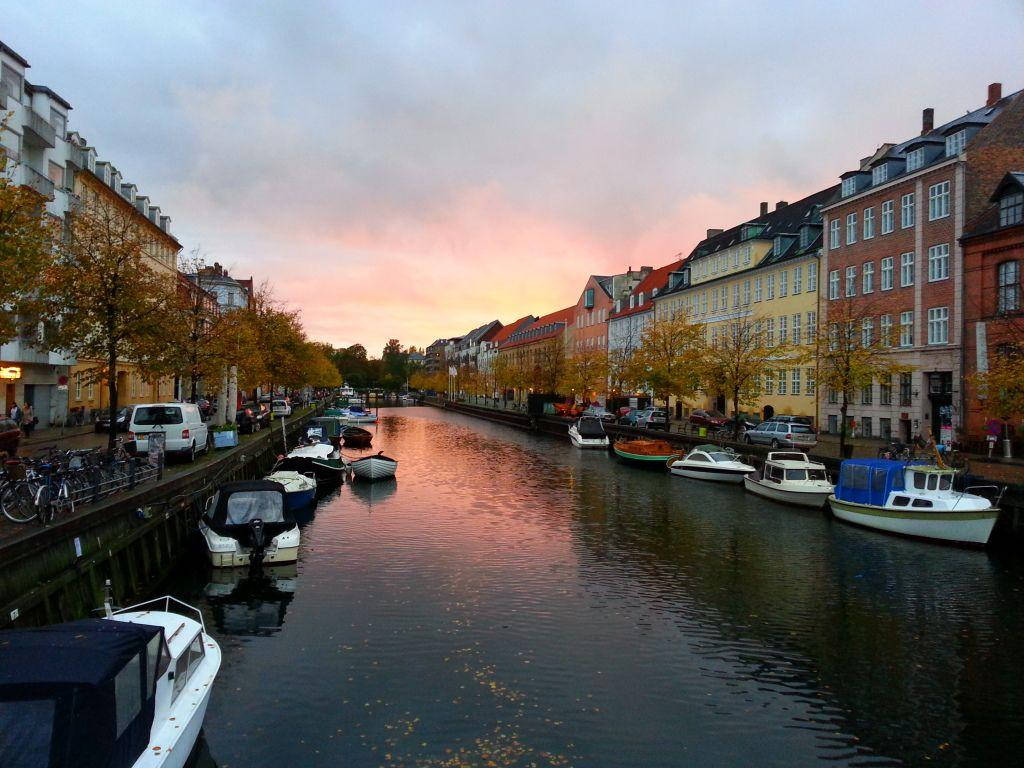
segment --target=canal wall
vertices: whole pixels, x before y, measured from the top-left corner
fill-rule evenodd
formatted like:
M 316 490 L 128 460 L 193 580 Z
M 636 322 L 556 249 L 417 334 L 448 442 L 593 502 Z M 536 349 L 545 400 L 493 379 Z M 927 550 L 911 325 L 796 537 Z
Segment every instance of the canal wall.
M 505 411 L 463 403 L 455 403 L 436 398 L 424 398 L 426 404 L 531 431 L 547 434 L 568 440 L 568 431 L 571 421 L 551 416 L 532 417 L 522 412 Z M 679 433 L 655 431 L 615 424 L 606 424 L 606 432 L 613 437 L 662 439 L 684 452 L 697 445 L 711 442 L 731 447 L 743 455 L 751 465 L 760 468 L 771 448 L 766 446 L 717 440 Z M 1006 489 L 1000 502 L 1000 517 L 993 532 L 991 542 L 993 546 L 1012 549 L 1024 555 L 1024 484 L 1005 484 Z M 841 459 L 829 456 L 820 456 L 810 453 L 811 459 L 822 463 L 833 476 L 838 475 Z M 968 476 L 967 485 L 993 485 L 981 477 Z
M 105 580 L 111 580 L 115 605 L 125 605 L 145 594 L 165 577 L 195 531 L 208 499 L 220 483 L 261 477 L 269 472 L 282 448 L 281 424 L 275 421 L 272 428 L 248 438 L 239 447 L 216 453 L 210 462 L 92 504 L 67 519 L 45 527 L 30 523 L 0 544 L 0 628 L 15 626 L 36 626 L 87 617 L 102 605 Z M 311 413 L 285 423 L 290 446 L 306 421 L 315 414 Z

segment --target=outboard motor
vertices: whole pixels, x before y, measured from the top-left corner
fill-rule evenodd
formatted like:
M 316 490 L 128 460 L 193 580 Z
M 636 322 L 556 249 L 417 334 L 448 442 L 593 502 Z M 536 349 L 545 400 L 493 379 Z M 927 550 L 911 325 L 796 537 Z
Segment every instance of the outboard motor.
M 262 519 L 256 518 L 249 522 L 251 537 L 250 564 L 250 568 L 254 570 L 261 569 L 265 554 L 265 547 L 264 524 Z

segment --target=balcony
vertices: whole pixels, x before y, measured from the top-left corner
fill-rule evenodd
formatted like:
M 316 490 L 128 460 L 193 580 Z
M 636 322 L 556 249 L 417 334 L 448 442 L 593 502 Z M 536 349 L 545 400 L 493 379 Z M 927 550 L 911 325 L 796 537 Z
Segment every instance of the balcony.
M 87 158 L 85 150 L 79 148 L 69 143 L 66 165 L 72 166 L 75 171 L 84 171 L 87 167 Z
M 49 148 L 55 148 L 56 130 L 48 121 L 30 108 L 26 107 L 24 111 L 25 116 L 23 122 L 24 134 L 23 138 L 26 143 L 33 146 Z
M 53 200 L 55 185 L 50 179 L 29 166 L 22 164 L 22 185 L 34 190 L 39 194 L 48 200 Z
M 9 98 L 18 101 L 20 96 L 14 93 L 14 86 L 6 80 L 0 80 L 0 108 L 6 109 L 7 99 Z

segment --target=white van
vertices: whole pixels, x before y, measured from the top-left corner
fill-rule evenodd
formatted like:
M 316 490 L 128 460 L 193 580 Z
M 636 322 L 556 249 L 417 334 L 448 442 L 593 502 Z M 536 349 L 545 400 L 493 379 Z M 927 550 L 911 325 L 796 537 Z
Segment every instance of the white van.
M 130 422 L 128 440 L 135 440 L 137 453 L 144 454 L 148 452 L 148 433 L 156 431 L 163 432 L 165 436 L 165 452 L 169 454 L 174 453 L 188 457 L 189 461 L 194 461 L 196 453 L 209 451 L 208 428 L 202 419 L 198 406 L 190 403 L 158 403 L 135 405 Z

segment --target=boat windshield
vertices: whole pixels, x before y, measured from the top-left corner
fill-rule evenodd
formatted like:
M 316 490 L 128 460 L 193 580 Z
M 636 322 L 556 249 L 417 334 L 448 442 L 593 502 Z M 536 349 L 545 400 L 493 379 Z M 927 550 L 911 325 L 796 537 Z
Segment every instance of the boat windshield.
M 724 452 L 714 452 L 710 454 L 713 461 L 718 462 L 728 462 L 736 460 L 736 456 L 732 454 Z
M 226 523 L 230 525 L 246 525 L 254 519 L 261 519 L 264 523 L 283 522 L 284 518 L 280 494 L 264 491 L 237 491 L 232 493 L 227 502 Z
M 798 481 L 807 479 L 807 471 L 804 469 L 786 469 L 785 474 L 785 479 L 788 480 Z
M 823 481 L 827 482 L 828 478 L 825 469 L 808 469 L 808 475 L 810 480 Z

